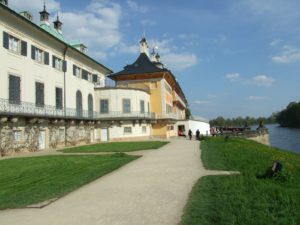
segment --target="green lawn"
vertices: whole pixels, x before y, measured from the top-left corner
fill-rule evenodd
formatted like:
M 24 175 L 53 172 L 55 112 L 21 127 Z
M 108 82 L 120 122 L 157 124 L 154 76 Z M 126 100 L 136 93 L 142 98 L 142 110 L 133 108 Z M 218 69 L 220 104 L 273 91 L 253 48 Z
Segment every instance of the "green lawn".
M 0 160 L 0 209 L 14 208 L 23 207 L 30 204 L 42 202 L 46 200 L 65 195 L 81 186 L 90 182 L 112 171 L 137 158 L 136 156 L 132 156 L 117 153 L 113 155 L 98 156 L 92 155 L 68 156 L 47 156 L 41 157 L 19 158 Z
M 296 154 L 291 153 L 263 145 L 250 140 L 235 138 L 230 138 L 226 143 L 223 137 L 218 138 L 211 138 L 201 142 L 202 156 L 202 161 L 207 169 L 224 170 L 236 170 L 241 172 L 241 175 L 225 176 L 209 176 L 200 179 L 194 187 L 190 195 L 181 223 L 181 225 L 191 225 L 195 224 L 208 225 L 257 225 L 276 225 L 296 225 L 300 224 L 300 156 Z M 256 177 L 263 174 L 267 168 L 272 164 L 273 160 L 279 160 L 283 163 L 284 173 L 287 180 L 277 180 L 269 178 L 264 179 Z
M 165 145 L 170 142 L 160 141 L 142 141 L 138 142 L 121 142 L 101 143 L 91 145 L 75 147 L 62 150 L 61 151 L 65 153 L 85 153 L 106 152 L 127 152 L 152 149 L 157 149 Z

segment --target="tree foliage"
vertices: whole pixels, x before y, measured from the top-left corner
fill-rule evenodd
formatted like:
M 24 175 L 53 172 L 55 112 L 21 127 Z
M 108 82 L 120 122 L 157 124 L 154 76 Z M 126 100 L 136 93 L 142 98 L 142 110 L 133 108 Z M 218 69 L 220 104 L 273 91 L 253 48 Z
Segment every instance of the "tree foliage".
M 247 117 L 226 118 L 224 118 L 221 116 L 217 117 L 216 119 L 210 120 L 210 125 L 213 126 L 232 127 L 247 127 L 253 125 L 258 125 L 261 121 L 265 124 L 277 123 L 276 122 L 276 113 L 274 113 L 269 117 L 260 117 L 256 118 L 247 116 Z
M 278 113 L 276 117 L 276 120 L 281 126 L 286 127 L 300 128 L 300 102 L 292 102 L 288 104 L 287 108 Z

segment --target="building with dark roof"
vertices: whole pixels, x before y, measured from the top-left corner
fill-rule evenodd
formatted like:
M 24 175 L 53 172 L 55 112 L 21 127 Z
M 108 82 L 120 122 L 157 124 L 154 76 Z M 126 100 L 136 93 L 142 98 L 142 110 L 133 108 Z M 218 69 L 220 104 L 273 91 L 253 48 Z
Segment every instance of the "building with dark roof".
M 185 112 L 187 105 L 187 100 L 180 86 L 172 72 L 160 61 L 160 57 L 158 53 L 152 52 L 151 57 L 149 54 L 149 48 L 145 37 L 144 36 L 140 42 L 140 54 L 136 60 L 136 61 L 129 65 L 126 65 L 123 70 L 109 75 L 107 76 L 116 82 L 116 86 L 130 87 L 145 86 L 149 88 L 151 101 L 150 104 L 151 112 L 155 113 L 155 120 L 152 125 L 152 135 L 159 137 L 168 137 L 177 135 L 174 128 L 174 124 L 179 120 L 185 119 Z

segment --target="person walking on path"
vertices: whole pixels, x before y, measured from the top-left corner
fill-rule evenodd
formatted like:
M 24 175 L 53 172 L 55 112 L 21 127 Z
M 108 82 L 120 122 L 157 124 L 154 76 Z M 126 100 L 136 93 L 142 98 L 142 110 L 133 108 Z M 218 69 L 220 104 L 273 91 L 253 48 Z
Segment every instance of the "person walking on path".
M 196 140 L 200 140 L 200 133 L 199 129 L 197 129 L 196 134 Z
M 190 141 L 192 138 L 192 133 L 191 129 L 189 129 L 188 134 Z

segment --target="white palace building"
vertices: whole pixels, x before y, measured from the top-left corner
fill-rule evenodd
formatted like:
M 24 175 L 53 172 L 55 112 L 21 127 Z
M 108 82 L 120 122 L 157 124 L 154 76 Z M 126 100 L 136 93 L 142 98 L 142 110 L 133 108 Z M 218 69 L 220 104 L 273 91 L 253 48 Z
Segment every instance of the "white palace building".
M 167 124 L 165 132 L 169 136 L 175 135 L 174 128 L 177 120 L 185 119 L 185 111 L 187 102 L 181 89 L 177 82 L 173 82 L 174 78 L 170 71 L 166 69 L 161 70 L 171 74 L 169 80 L 165 80 L 165 76 L 161 78 L 155 77 L 155 82 L 150 82 L 152 86 L 134 82 L 133 84 L 127 81 L 127 85 L 121 82 L 113 87 L 105 87 L 106 75 L 110 75 L 113 80 L 112 70 L 87 55 L 85 43 L 75 42 L 70 42 L 63 37 L 62 24 L 58 18 L 51 24 L 49 20 L 49 14 L 45 7 L 40 13 L 40 25 L 35 24 L 32 20 L 32 15 L 27 12 L 18 13 L 8 7 L 8 0 L 0 0 L 0 60 L 0 151 L 2 155 L 18 151 L 35 151 L 39 149 L 56 148 L 62 146 L 97 142 L 111 140 L 118 140 L 134 138 L 150 138 L 153 134 L 152 125 Z M 170 95 L 174 95 L 174 102 L 171 98 L 169 105 L 161 109 L 165 116 L 158 116 L 151 108 L 157 105 L 155 98 L 156 94 L 151 87 L 160 87 L 159 81 L 164 81 L 170 90 Z M 146 63 L 156 65 L 162 65 L 147 58 Z M 141 46 L 147 46 L 145 38 L 141 43 Z

